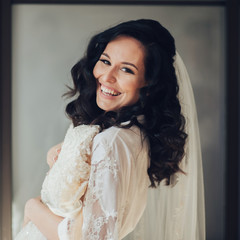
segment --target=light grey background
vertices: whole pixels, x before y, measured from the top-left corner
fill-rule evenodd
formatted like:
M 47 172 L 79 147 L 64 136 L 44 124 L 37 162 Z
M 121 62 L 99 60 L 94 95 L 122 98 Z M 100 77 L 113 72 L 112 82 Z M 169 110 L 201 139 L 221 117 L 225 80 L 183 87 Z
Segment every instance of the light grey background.
M 195 94 L 198 111 L 203 157 L 205 188 L 207 232 L 207 240 L 222 240 L 224 235 L 224 199 L 225 161 L 224 157 L 225 151 L 224 141 L 225 133 L 225 60 L 224 56 L 225 38 L 224 24 L 225 20 L 224 9 L 220 7 L 141 6 L 127 5 L 116 6 L 102 5 L 13 5 L 13 59 L 12 106 L 13 152 L 13 236 L 18 232 L 22 222 L 24 205 L 27 199 L 40 194 L 41 185 L 48 168 L 46 162 L 46 153 L 51 146 L 62 141 L 69 122 L 64 112 L 66 102 L 61 96 L 66 90 L 65 84 L 71 84 L 70 70 L 77 60 L 81 58 L 89 40 L 92 35 L 110 26 L 125 20 L 143 18 L 149 18 L 156 19 L 171 32 L 175 39 L 177 48 L 185 63 L 189 72 Z

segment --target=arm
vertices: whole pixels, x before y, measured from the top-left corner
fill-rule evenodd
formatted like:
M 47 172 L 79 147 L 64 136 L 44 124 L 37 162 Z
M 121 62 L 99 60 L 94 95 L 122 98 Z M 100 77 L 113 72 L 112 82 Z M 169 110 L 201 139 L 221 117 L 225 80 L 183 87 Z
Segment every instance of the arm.
M 40 231 L 45 235 L 48 240 L 58 240 L 58 225 L 63 219 L 63 218 L 56 215 L 51 212 L 46 205 L 44 205 L 39 197 L 35 198 L 33 198 L 27 201 L 27 202 L 25 206 L 24 219 L 24 224 L 25 224 L 29 221 L 33 222 Z
M 40 197 L 36 197 L 28 200 L 25 205 L 23 226 L 25 226 L 29 221 L 33 222 L 42 233 L 49 239 L 59 239 L 57 234 L 58 224 L 64 219 L 54 214 L 53 214 L 45 204 L 43 204 Z M 50 148 L 47 154 L 47 165 L 48 163 L 50 170 L 57 160 L 60 152 L 61 151 L 62 143 L 60 143 Z
M 31 199 L 27 202 L 25 212 L 25 222 L 30 221 L 50 240 L 59 239 L 63 240 L 68 239 L 79 239 L 82 221 L 81 211 L 82 207 L 82 198 L 86 189 L 90 171 L 90 167 L 88 161 L 89 158 L 92 139 L 99 131 L 99 127 L 95 126 L 89 126 L 86 130 L 86 126 L 81 126 L 74 128 L 71 125 L 65 137 L 67 144 L 60 144 L 50 149 L 48 156 L 50 169 L 53 165 L 52 159 L 57 160 L 57 164 L 53 167 L 44 181 L 42 186 L 41 197 L 43 201 L 46 205 L 43 204 L 39 198 Z M 59 151 L 60 149 L 61 153 L 58 157 Z M 65 218 L 57 217 L 59 216 L 64 216 Z M 71 236 L 77 236 L 77 238 L 73 237 Z
M 121 215 L 119 211 L 119 207 L 121 204 L 121 200 L 119 199 L 121 195 L 119 184 L 119 175 L 117 159 L 115 155 L 116 151 L 112 150 L 116 147 L 111 146 L 103 140 L 104 141 L 97 142 L 93 147 L 91 170 L 89 182 L 84 202 L 83 213 L 83 220 L 82 235 L 84 240 L 100 239 L 113 240 L 118 240 L 118 219 Z

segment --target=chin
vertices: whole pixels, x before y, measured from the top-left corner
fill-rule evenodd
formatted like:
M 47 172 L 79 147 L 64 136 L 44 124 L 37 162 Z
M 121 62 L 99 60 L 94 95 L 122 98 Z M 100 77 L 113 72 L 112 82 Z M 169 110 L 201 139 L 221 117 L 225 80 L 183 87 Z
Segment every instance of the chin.
M 114 108 L 110 107 L 102 106 L 101 104 L 97 104 L 97 106 L 101 109 L 106 112 L 112 111 L 116 110 Z

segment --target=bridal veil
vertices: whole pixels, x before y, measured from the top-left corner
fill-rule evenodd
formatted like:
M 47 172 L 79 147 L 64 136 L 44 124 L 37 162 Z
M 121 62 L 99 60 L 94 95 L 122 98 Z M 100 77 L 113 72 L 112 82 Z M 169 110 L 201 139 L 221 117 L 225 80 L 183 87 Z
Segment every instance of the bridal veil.
M 168 187 L 162 182 L 158 188 L 154 189 L 149 189 L 147 205 L 144 214 L 134 231 L 123 240 L 201 240 L 205 240 L 205 216 L 204 195 L 203 176 L 201 150 L 197 116 L 195 102 L 192 88 L 186 68 L 179 54 L 176 54 L 174 64 L 179 86 L 179 99 L 181 104 L 182 112 L 186 119 L 186 131 L 188 136 L 185 148 L 185 155 L 181 163 L 180 168 L 187 174 L 179 173 L 172 176 L 171 183 Z

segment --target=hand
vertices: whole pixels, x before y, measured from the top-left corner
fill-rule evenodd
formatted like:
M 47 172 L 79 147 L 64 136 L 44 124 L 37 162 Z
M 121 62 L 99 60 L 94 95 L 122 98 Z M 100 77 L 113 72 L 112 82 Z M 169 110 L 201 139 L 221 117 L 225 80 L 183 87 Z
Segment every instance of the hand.
M 51 148 L 50 149 L 47 154 L 47 164 L 48 164 L 50 169 L 51 169 L 53 165 L 54 165 L 58 158 L 58 156 L 61 150 L 62 143 L 58 144 L 54 146 Z

